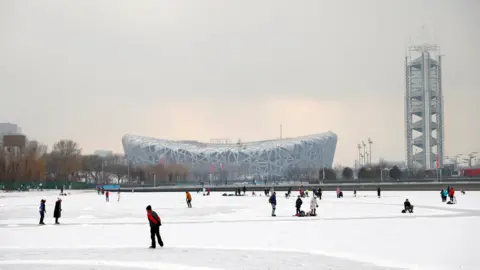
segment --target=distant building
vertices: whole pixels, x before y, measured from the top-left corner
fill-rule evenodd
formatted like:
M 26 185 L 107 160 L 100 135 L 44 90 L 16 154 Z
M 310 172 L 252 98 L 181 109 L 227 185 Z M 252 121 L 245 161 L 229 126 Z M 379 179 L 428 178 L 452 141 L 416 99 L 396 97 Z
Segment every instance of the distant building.
M 10 123 L 0 123 L 0 134 L 3 135 L 13 135 L 22 134 L 21 129 L 18 125 Z
M 3 137 L 6 135 L 18 135 L 22 134 L 21 128 L 18 125 L 10 123 L 0 123 L 0 144 L 3 144 Z
M 101 157 L 105 157 L 112 156 L 114 155 L 113 151 L 109 150 L 96 150 L 95 152 L 94 150 L 94 155 L 97 155 Z
M 225 178 L 236 179 L 243 175 L 247 178 L 252 177 L 263 177 L 269 175 L 285 175 L 288 171 L 296 169 L 305 169 L 318 170 L 324 167 L 331 169 L 337 142 L 337 135 L 332 132 L 322 133 L 293 138 L 288 138 L 277 140 L 269 140 L 241 143 L 229 143 L 225 140 L 215 140 L 211 143 L 205 143 L 194 141 L 176 141 L 131 135 L 125 135 L 122 141 L 126 156 L 133 165 L 180 164 L 188 168 L 191 175 L 205 173 L 215 174 L 215 172 L 223 174 Z

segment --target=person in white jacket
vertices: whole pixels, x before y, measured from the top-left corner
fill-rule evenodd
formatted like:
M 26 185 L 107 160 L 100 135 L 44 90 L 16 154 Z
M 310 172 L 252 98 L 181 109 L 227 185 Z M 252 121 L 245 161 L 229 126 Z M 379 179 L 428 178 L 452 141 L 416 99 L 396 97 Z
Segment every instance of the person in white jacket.
M 313 196 L 310 202 L 311 215 L 316 216 L 316 209 L 318 206 L 318 205 L 317 201 L 316 196 Z

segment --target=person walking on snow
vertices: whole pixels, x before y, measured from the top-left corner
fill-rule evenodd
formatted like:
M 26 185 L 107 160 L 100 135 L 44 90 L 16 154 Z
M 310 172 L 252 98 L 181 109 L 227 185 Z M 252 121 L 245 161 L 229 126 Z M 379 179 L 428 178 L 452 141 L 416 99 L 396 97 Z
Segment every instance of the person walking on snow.
M 299 195 L 297 199 L 295 204 L 296 208 L 296 215 L 300 215 L 301 205 L 302 207 L 303 202 L 300 195 Z
M 186 200 L 188 208 L 192 208 L 192 203 L 191 205 L 192 198 L 191 194 L 187 191 L 186 192 Z
M 378 187 L 377 192 L 378 199 L 379 198 L 381 198 L 381 191 L 380 187 Z
M 310 202 L 310 205 L 311 215 L 316 216 L 316 209 L 318 206 L 317 200 L 315 196 L 312 196 L 312 198 Z
M 53 217 L 55 218 L 55 224 L 61 224 L 58 221 L 58 220 L 61 216 L 61 210 L 62 212 L 61 205 L 62 200 L 59 197 L 55 203 L 54 213 Z
M 164 244 L 160 235 L 160 232 L 161 220 L 157 213 L 153 211 L 151 206 L 149 204 L 146 208 L 147 213 L 147 217 L 149 221 L 150 227 L 151 242 L 151 246 L 148 248 L 155 249 L 156 247 L 156 242 L 155 236 L 157 239 L 159 244 L 161 248 L 162 246 L 163 248 Z
M 121 201 L 120 200 L 120 189 L 118 189 L 117 196 L 117 202 Z
M 272 208 L 272 217 L 275 217 L 276 215 L 275 213 L 277 201 L 276 200 L 276 192 L 273 192 L 272 196 L 269 199 L 269 203 L 271 204 Z
M 106 198 L 106 202 L 109 202 L 109 191 L 106 191 L 105 194 Z
M 46 212 L 46 207 L 45 205 L 46 201 L 47 200 L 43 199 L 42 198 L 39 209 L 40 217 L 39 225 L 45 225 L 44 220 L 44 216 Z

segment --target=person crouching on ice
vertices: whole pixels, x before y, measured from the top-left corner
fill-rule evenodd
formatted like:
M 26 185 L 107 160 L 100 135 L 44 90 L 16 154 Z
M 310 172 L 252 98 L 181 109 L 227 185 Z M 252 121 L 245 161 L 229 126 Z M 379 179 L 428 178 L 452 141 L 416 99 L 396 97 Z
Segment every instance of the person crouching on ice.
M 315 196 L 313 196 L 310 202 L 310 208 L 311 212 L 310 215 L 312 216 L 316 216 L 316 209 L 318 206 L 317 200 Z
M 276 215 L 275 213 L 277 201 L 276 200 L 276 194 L 274 191 L 272 195 L 269 199 L 269 203 L 271 204 L 272 208 L 272 217 L 275 217 Z
M 404 203 L 404 211 L 402 212 L 407 213 L 405 212 L 413 213 L 413 210 L 414 206 L 410 203 L 408 199 L 406 199 L 406 201 Z
M 187 206 L 188 208 L 192 208 L 192 203 L 191 205 L 192 198 L 191 194 L 187 191 L 186 192 L 186 198 Z
M 161 225 L 161 220 L 157 213 L 153 211 L 151 206 L 149 204 L 146 208 L 147 213 L 147 217 L 149 221 L 150 227 L 151 241 L 151 246 L 148 248 L 155 249 L 156 247 L 156 241 L 155 237 L 157 237 L 158 243 L 162 248 L 164 244 L 161 237 L 159 229 Z

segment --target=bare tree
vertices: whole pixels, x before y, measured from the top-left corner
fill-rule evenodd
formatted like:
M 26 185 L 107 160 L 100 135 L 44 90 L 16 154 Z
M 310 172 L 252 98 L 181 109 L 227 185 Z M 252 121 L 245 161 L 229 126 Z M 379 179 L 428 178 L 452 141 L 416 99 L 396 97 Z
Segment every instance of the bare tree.
M 61 140 L 54 144 L 52 151 L 48 160 L 51 163 L 48 165 L 50 171 L 54 176 L 57 180 L 61 179 L 65 181 L 71 178 L 69 177 L 81 169 L 81 155 L 80 157 L 81 150 L 76 142 L 69 140 Z
M 112 163 L 114 164 L 108 164 L 104 169 L 108 174 L 109 177 L 113 177 L 116 179 L 114 179 L 117 184 L 122 184 L 124 179 L 125 180 L 126 180 L 128 176 L 128 169 L 127 165 L 122 164 L 118 164 Z
M 70 156 L 79 155 L 81 151 L 77 143 L 71 140 L 60 140 L 53 145 L 52 153 L 55 153 L 62 157 L 65 157 Z
M 35 143 L 30 143 L 24 148 L 9 149 L 6 151 L 0 151 L 0 182 L 8 182 L 31 183 L 35 181 L 43 180 L 45 175 L 45 160 L 43 159 L 46 149 L 46 145 Z
M 88 155 L 82 157 L 81 170 L 87 180 L 87 181 L 92 180 L 97 184 L 101 183 L 102 181 L 102 164 L 105 160 L 103 158 L 97 155 Z

